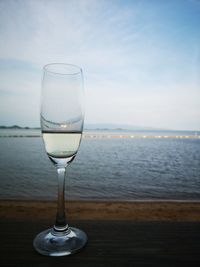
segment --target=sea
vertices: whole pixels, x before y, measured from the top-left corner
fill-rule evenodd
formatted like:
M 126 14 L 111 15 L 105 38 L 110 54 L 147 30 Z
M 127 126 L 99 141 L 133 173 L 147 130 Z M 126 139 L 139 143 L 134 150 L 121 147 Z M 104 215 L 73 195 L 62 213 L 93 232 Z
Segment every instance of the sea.
M 67 167 L 65 193 L 67 199 L 77 200 L 81 199 L 114 200 L 200 200 L 200 133 L 192 132 L 138 132 L 106 131 L 86 131 L 83 136 L 80 148 L 76 157 L 72 163 Z M 13 129 L 0 129 L 0 199 L 45 200 L 54 200 L 57 196 L 57 181 L 56 170 L 46 154 L 42 138 L 39 130 Z

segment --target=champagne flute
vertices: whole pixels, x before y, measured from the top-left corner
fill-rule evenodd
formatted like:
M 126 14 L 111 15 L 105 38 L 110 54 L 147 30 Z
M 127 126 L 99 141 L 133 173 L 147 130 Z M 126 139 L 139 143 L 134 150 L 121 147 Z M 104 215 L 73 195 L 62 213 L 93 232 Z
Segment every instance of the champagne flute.
M 41 129 L 46 151 L 49 158 L 52 161 L 56 168 L 58 177 L 58 195 L 57 212 L 55 224 L 52 228 L 46 230 L 38 234 L 33 241 L 34 248 L 41 254 L 51 256 L 61 256 L 73 254 L 81 249 L 87 243 L 87 235 L 81 230 L 73 227 L 69 227 L 66 221 L 65 214 L 65 199 L 64 195 L 65 185 L 65 175 L 66 167 L 72 162 L 76 155 L 81 141 L 84 119 L 83 94 L 83 80 L 82 69 L 75 65 L 62 63 L 52 63 L 44 66 L 43 71 L 41 102 L 41 112 L 40 116 L 41 122 Z

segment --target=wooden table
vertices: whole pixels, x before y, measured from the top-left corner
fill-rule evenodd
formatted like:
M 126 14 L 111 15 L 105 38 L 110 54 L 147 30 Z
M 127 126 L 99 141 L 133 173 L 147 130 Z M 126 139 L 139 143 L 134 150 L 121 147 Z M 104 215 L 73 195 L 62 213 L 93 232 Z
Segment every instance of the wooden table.
M 189 266 L 200 266 L 200 222 L 180 222 L 152 221 L 114 220 L 70 220 L 70 225 L 81 228 L 87 233 L 89 240 L 87 246 L 80 252 L 76 254 L 59 258 L 42 256 L 35 252 L 32 246 L 32 241 L 36 234 L 50 226 L 53 221 L 45 220 L 32 220 L 28 219 L 24 220 L 3 219 L 0 223 L 0 266 L 5 267 L 9 266 L 29 267 L 36 266 L 41 267 L 52 266 L 61 267 L 76 266 L 85 267 L 105 267 L 120 266 L 124 267 L 129 266 Z

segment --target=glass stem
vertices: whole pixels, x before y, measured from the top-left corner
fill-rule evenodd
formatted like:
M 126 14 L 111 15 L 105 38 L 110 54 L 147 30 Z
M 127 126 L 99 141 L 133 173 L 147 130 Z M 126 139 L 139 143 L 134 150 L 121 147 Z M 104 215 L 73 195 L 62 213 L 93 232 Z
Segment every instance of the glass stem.
M 64 167 L 59 167 L 57 168 L 58 180 L 58 195 L 57 210 L 56 221 L 54 226 L 54 230 L 59 231 L 65 231 L 68 227 L 65 216 L 65 173 L 66 171 Z

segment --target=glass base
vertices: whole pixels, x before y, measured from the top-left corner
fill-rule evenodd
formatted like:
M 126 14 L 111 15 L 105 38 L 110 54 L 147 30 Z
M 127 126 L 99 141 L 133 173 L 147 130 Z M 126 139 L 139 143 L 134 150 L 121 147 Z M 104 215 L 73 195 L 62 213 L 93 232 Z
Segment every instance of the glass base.
M 68 229 L 64 231 L 56 231 L 52 228 L 46 230 L 38 234 L 35 238 L 33 242 L 33 245 L 36 251 L 43 255 L 50 256 L 64 256 L 76 253 L 84 247 L 87 241 L 87 236 L 82 230 L 72 227 L 68 227 Z

